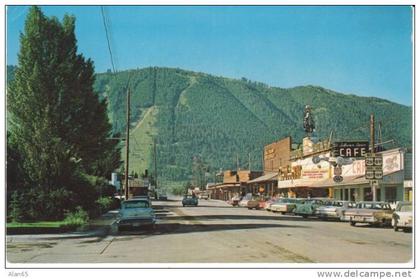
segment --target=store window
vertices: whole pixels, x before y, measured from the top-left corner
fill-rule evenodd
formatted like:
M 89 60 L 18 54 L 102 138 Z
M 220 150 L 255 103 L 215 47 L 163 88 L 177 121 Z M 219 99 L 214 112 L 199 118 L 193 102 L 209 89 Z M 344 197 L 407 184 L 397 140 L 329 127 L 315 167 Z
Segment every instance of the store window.
M 397 199 L 397 187 L 386 187 L 385 190 L 385 201 L 392 202 L 396 201 Z
M 373 197 L 372 192 L 370 187 L 365 187 L 363 190 L 363 200 L 366 201 L 372 201 L 373 199 Z
M 334 189 L 334 198 L 338 200 L 341 200 L 342 198 L 341 193 L 341 189 Z
M 355 188 L 351 188 L 350 190 L 349 188 L 350 194 L 350 201 L 355 201 L 357 197 L 356 189 Z

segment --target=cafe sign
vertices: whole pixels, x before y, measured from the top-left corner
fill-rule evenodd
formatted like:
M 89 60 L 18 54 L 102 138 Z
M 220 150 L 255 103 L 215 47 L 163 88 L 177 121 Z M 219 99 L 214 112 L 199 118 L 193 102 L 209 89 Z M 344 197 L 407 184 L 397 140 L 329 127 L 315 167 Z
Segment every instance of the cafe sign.
M 344 142 L 335 142 L 332 146 L 332 153 L 334 157 L 345 157 L 343 158 L 349 157 L 354 158 L 361 157 L 365 157 L 369 149 L 369 145 L 368 141 L 348 141 Z

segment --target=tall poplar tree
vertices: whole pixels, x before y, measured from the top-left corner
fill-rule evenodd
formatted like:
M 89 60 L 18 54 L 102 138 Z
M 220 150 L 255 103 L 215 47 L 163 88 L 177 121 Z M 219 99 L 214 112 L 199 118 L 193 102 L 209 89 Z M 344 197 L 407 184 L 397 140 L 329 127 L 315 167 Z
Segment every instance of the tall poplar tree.
M 66 15 L 61 23 L 56 17 L 47 18 L 38 7 L 32 7 L 29 11 L 25 24 L 24 32 L 20 36 L 20 49 L 15 76 L 8 89 L 7 97 L 10 138 L 22 159 L 22 168 L 27 180 L 19 182 L 29 188 L 35 188 L 47 192 L 64 189 L 75 192 L 80 191 L 79 182 L 75 182 L 80 173 L 99 176 L 108 176 L 112 170 L 119 166 L 120 151 L 115 141 L 110 141 L 111 125 L 108 120 L 106 110 L 106 100 L 100 101 L 97 94 L 93 89 L 94 77 L 94 70 L 92 61 L 77 53 L 77 42 L 75 36 L 75 17 Z

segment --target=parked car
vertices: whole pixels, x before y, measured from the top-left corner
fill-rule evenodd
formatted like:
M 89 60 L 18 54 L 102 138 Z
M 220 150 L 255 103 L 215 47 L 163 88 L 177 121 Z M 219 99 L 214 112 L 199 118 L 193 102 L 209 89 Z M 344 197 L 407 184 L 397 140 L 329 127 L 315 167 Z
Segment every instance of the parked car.
M 401 228 L 405 231 L 411 231 L 412 229 L 412 218 L 413 220 L 412 203 L 410 202 L 398 202 L 395 210 L 392 215 L 392 227 L 393 227 L 395 231 L 397 231 Z
M 338 208 L 337 209 L 337 214 L 339 217 L 340 221 L 345 221 L 349 222 L 350 220 L 348 216 L 345 216 L 345 212 L 348 210 L 356 207 L 357 203 L 353 201 L 343 201 L 343 206 Z
M 326 204 L 315 209 L 315 215 L 320 218 L 323 219 L 341 219 L 343 212 L 347 209 L 355 207 L 356 203 L 354 202 L 348 201 L 344 201 L 330 200 L 332 201 L 327 201 Z
M 295 209 L 297 204 L 301 204 L 303 201 L 302 199 L 282 198 L 271 204 L 270 209 L 273 212 L 280 212 L 281 214 L 292 213 Z
M 252 200 L 248 200 L 247 204 L 247 208 L 251 210 L 252 209 L 260 209 L 261 207 L 260 208 L 260 203 L 265 200 L 264 197 L 259 197 L 255 196 L 250 199 Z
M 277 198 L 272 198 L 268 200 L 265 203 L 264 209 L 268 210 L 266 211 L 271 211 L 271 205 L 277 201 L 279 199 Z
M 259 204 L 259 209 L 265 209 L 267 201 L 270 199 L 266 197 L 264 197 L 260 199 Z
M 242 197 L 243 198 L 239 201 L 238 206 L 241 207 L 247 207 L 248 205 L 248 201 L 253 199 L 254 196 L 250 193 L 249 193 Z
M 198 204 L 198 200 L 196 196 L 192 195 L 184 195 L 184 197 L 182 201 L 182 205 L 185 207 L 186 206 L 197 206 Z
M 159 193 L 158 196 L 158 200 L 165 201 L 169 200 L 168 199 L 167 194 L 165 193 Z
M 301 203 L 296 204 L 296 207 L 293 212 L 296 215 L 301 216 L 304 218 L 306 218 L 310 216 L 314 216 L 316 208 L 317 208 L 324 205 L 329 201 L 331 201 L 331 199 L 325 198 L 308 198 L 310 199 L 306 199 Z
M 368 223 L 374 225 L 380 225 L 382 226 L 391 225 L 392 215 L 393 211 L 391 208 L 389 203 L 385 202 L 363 202 L 358 202 L 355 208 L 348 209 L 344 213 L 345 218 L 349 220 L 351 226 L 355 226 L 357 222 L 358 223 Z
M 239 202 L 241 201 L 241 197 L 237 196 L 236 196 L 234 197 L 233 197 L 229 200 L 226 202 L 229 204 L 233 206 L 233 207 L 238 206 L 239 206 Z
M 151 205 L 149 201 L 145 199 L 141 198 L 142 199 L 131 199 L 124 201 L 122 201 L 120 210 L 117 218 L 117 222 L 118 230 L 120 230 L 125 227 L 139 227 L 148 226 L 154 228 L 156 220 L 156 216 L 154 211 L 151 207 Z
M 150 196 L 148 195 L 136 195 L 138 196 L 133 196 L 129 199 L 143 199 L 148 201 L 150 205 L 151 206 L 152 206 L 152 202 Z
M 209 198 L 209 194 L 207 192 L 203 192 L 199 194 L 199 199 L 203 199 L 208 200 Z

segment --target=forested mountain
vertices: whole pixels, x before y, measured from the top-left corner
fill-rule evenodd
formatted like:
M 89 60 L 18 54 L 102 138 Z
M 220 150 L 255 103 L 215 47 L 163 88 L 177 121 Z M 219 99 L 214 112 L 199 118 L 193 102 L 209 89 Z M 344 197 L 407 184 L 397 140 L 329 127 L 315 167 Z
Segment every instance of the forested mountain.
M 412 108 L 374 97 L 363 97 L 339 93 L 316 86 L 301 86 L 287 89 L 273 87 L 243 78 L 238 80 L 178 69 L 152 67 L 115 73 L 96 74 L 95 88 L 103 98 L 108 98 L 108 112 L 115 134 L 120 133 L 124 138 L 126 118 L 126 85 L 130 77 L 131 101 L 130 172 L 142 173 L 146 168 L 153 172 L 153 139 L 157 144 L 157 161 L 159 178 L 170 181 L 188 181 L 191 177 L 193 158 L 198 158 L 206 165 L 212 181 L 214 173 L 220 169 L 236 169 L 237 157 L 241 168 L 248 168 L 248 153 L 251 158 L 251 169 L 261 169 L 263 146 L 286 136 L 291 135 L 294 142 L 300 143 L 304 136 L 303 121 L 304 106 L 308 104 L 312 106 L 316 127 L 316 136 L 321 139 L 327 138 L 334 129 L 334 140 L 369 140 L 369 116 L 373 111 L 377 124 L 381 121 L 383 142 L 394 138 L 397 146 L 407 147 L 412 145 Z
M 129 76 L 132 95 L 131 102 L 132 115 L 131 120 L 131 164 L 130 171 L 143 172 L 145 168 L 153 171 L 153 138 L 157 143 L 157 156 L 159 176 L 172 181 L 184 181 L 190 178 L 193 158 L 200 158 L 208 167 L 210 174 L 220 169 L 236 169 L 236 156 L 239 156 L 240 167 L 248 168 L 248 154 L 251 154 L 251 164 L 253 169 L 261 169 L 262 154 L 263 146 L 291 134 L 294 142 L 300 143 L 304 133 L 302 125 L 304 105 L 308 104 L 312 106 L 316 124 L 316 134 L 321 139 L 328 137 L 332 129 L 335 133 L 334 140 L 369 139 L 369 116 L 372 111 L 378 123 L 381 121 L 383 140 L 394 139 L 398 146 L 412 146 L 412 108 L 377 98 L 342 94 L 316 86 L 303 86 L 287 89 L 271 87 L 261 83 L 249 81 L 244 78 L 237 80 L 178 69 L 149 67 L 149 68 L 121 72 L 115 75 L 111 73 L 97 74 L 95 89 L 108 99 L 109 114 L 115 133 L 124 133 L 126 118 L 126 87 Z

